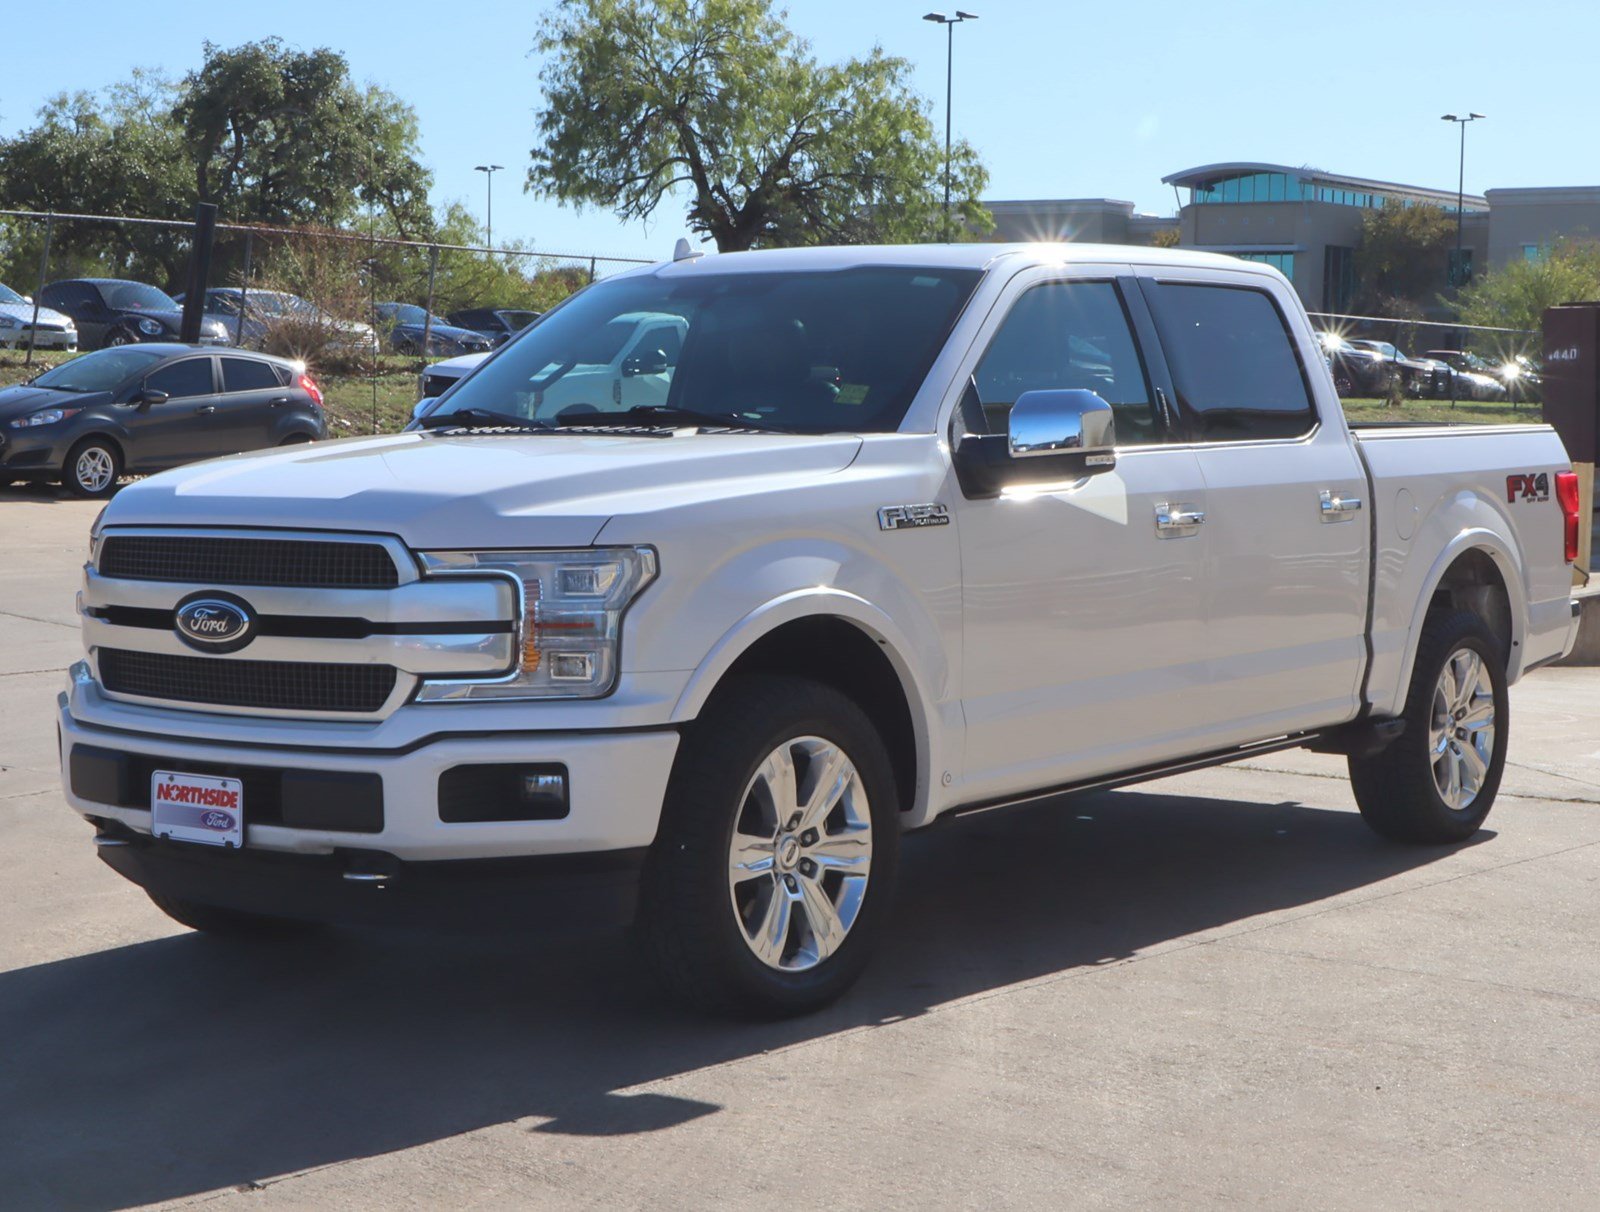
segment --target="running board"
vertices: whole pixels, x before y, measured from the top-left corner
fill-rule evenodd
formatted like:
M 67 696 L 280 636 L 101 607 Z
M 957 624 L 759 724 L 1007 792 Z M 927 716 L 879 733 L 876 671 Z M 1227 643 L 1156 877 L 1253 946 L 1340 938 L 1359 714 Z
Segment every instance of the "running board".
M 939 814 L 935 821 L 1020 806 L 1060 796 L 1117 788 L 1304 746 L 1322 735 L 1313 731 L 1288 735 L 1177 761 L 1061 785 L 1021 795 L 960 805 Z

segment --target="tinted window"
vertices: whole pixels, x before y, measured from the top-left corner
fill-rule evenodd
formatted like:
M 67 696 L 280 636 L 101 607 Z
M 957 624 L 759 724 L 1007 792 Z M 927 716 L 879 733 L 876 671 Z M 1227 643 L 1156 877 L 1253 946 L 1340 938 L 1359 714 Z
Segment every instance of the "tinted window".
M 1178 397 L 1200 437 L 1216 439 L 1296 436 L 1309 430 L 1314 418 L 1306 383 L 1283 317 L 1268 294 L 1251 289 L 1185 284 L 1164 284 L 1152 291 L 1155 315 Z
M 1114 407 L 1118 445 L 1157 441 L 1159 431 L 1141 361 L 1116 287 L 1110 282 L 1051 283 L 1030 289 L 1014 305 L 988 347 L 973 378 L 988 432 L 1006 433 L 1008 413 L 1019 395 L 1032 389 L 1090 389 Z M 968 407 L 964 414 L 970 428 L 977 428 L 977 415 Z
M 64 310 L 76 309 L 81 310 L 99 303 L 99 296 L 92 288 L 84 284 L 67 282 L 47 284 L 40 296 L 43 305 Z
M 63 364 L 34 379 L 34 385 L 63 391 L 88 392 L 109 390 L 159 361 L 163 355 L 152 351 L 129 348 L 115 348 L 88 353 Z
M 223 357 L 222 362 L 224 390 L 228 392 L 274 389 L 282 385 L 274 368 L 270 363 L 235 357 Z
M 659 403 L 707 413 L 736 414 L 746 422 L 811 432 L 889 432 L 897 427 L 979 277 L 978 271 L 896 266 L 813 272 L 707 272 L 680 276 L 648 275 L 603 281 L 575 295 L 450 393 L 434 416 L 471 406 L 543 419 L 573 416 L 588 424 L 617 408 L 611 363 L 647 332 L 668 328 L 680 335 L 681 351 L 661 394 Z
M 164 292 L 153 286 L 141 283 L 112 281 L 98 284 L 98 289 L 109 307 L 122 311 L 165 312 L 180 310 L 179 305 Z
M 214 390 L 211 358 L 195 358 L 164 366 L 148 375 L 145 382 L 146 389 L 165 391 L 170 398 L 178 398 L 212 394 Z

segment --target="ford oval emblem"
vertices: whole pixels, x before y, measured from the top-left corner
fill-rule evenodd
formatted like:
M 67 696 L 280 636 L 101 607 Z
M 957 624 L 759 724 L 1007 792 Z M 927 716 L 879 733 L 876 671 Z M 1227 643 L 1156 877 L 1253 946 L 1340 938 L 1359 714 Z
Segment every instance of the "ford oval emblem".
M 200 818 L 200 822 L 203 827 L 218 831 L 228 831 L 234 829 L 235 821 L 231 814 L 220 810 L 212 809 L 204 812 Z
M 232 595 L 203 594 L 193 596 L 178 604 L 175 614 L 175 630 L 180 639 L 191 646 L 205 651 L 226 652 L 242 647 L 253 638 L 255 621 L 247 604 Z

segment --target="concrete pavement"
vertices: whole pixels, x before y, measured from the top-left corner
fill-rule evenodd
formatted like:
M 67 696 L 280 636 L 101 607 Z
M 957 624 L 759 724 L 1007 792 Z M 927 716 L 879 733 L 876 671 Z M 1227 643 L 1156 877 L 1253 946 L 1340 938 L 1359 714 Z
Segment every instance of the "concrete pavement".
M 94 859 L 88 833 L 56 791 L 53 698 L 77 649 L 71 594 L 96 506 L 0 490 L 0 625 L 0 1029 L 0 1208 L 13 1209 L 205 1204 L 225 1208 L 784 1206 L 793 1207 L 1593 1207 L 1600 1175 L 1600 674 L 1583 668 L 1542 671 L 1513 691 L 1512 762 L 1488 829 L 1459 849 L 1407 849 L 1381 842 L 1359 822 L 1337 759 L 1301 753 L 936 828 L 908 840 L 897 919 L 874 970 L 845 1002 L 813 1018 L 772 1026 L 706 1022 L 659 1002 L 619 939 L 564 943 L 340 931 L 296 944 L 229 946 L 179 929 Z

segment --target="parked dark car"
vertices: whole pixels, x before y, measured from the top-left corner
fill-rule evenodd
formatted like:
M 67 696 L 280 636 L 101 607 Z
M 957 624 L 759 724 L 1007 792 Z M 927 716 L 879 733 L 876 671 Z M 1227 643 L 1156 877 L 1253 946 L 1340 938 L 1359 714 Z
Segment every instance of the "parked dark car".
M 479 332 L 489 337 L 495 347 L 499 347 L 543 313 L 531 310 L 478 308 L 447 313 L 446 319 L 451 325 Z
M 77 326 L 80 349 L 91 350 L 148 342 L 174 342 L 181 332 L 182 306 L 156 286 L 133 281 L 112 279 L 77 279 L 52 282 L 43 288 L 39 296 L 41 304 L 71 317 Z M 200 338 L 202 344 L 229 344 L 232 336 L 224 317 L 208 314 L 202 318 Z
M 1448 377 L 1444 375 L 1444 368 L 1433 362 L 1411 358 L 1391 343 L 1367 339 L 1346 339 L 1325 333 L 1323 340 L 1337 391 L 1342 396 L 1387 396 L 1394 385 L 1398 385 L 1406 394 L 1414 396 L 1437 395 L 1441 381 L 1448 395 Z
M 0 484 L 20 480 L 61 481 L 74 495 L 108 497 L 123 473 L 147 473 L 219 455 L 320 439 L 327 435 L 321 390 L 296 363 L 263 354 L 176 344 L 154 343 L 96 351 L 66 362 L 23 385 L 0 390 Z
M 493 345 L 491 337 L 473 330 L 457 327 L 436 316 L 431 319 L 425 309 L 419 306 L 394 302 L 377 303 L 374 308 L 374 325 L 388 348 L 397 353 L 412 355 L 421 354 L 426 333 L 427 356 L 455 356 L 460 354 L 489 351 Z

